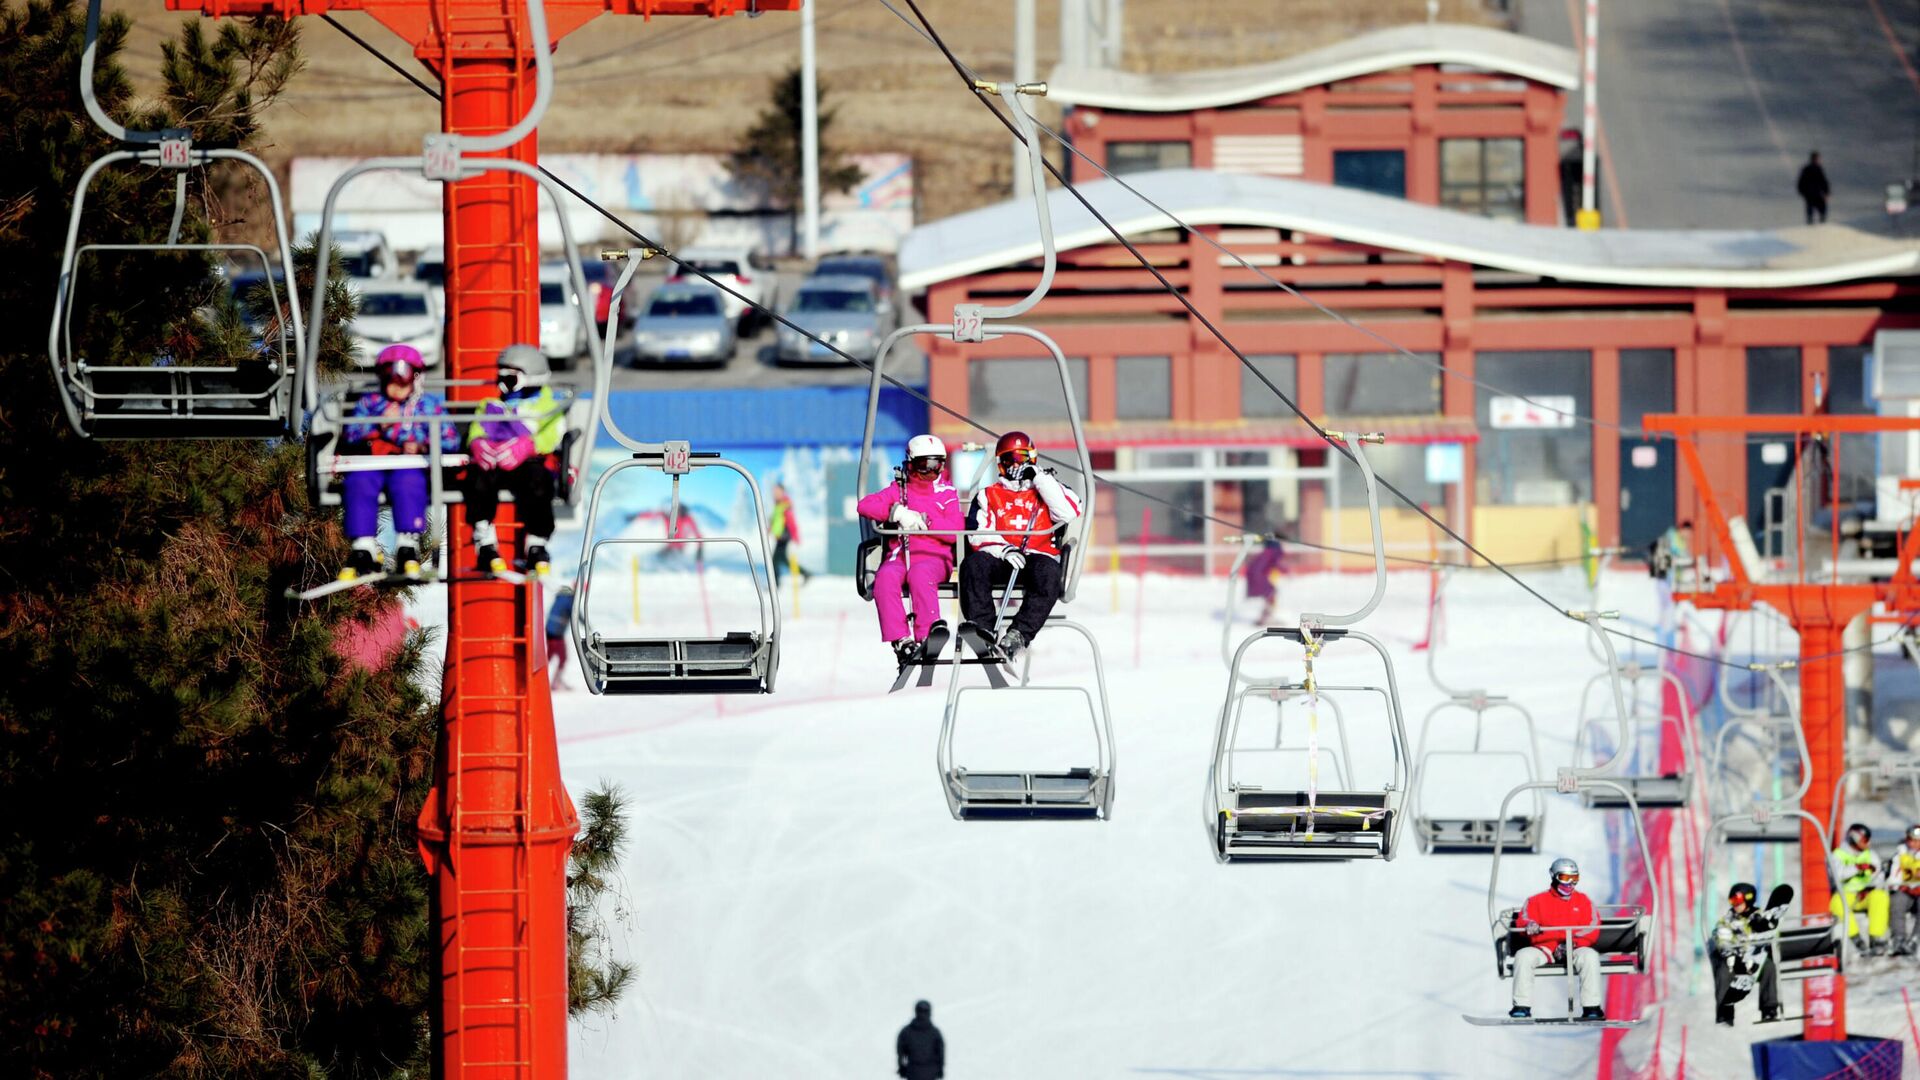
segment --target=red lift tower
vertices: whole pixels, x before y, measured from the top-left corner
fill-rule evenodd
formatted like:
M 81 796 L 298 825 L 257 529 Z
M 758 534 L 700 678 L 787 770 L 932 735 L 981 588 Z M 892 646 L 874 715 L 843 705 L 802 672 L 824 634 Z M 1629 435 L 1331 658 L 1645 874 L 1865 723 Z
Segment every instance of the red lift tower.
M 1912 570 L 1920 551 L 1920 530 L 1910 521 L 1899 540 L 1896 567 L 1888 581 L 1840 580 L 1840 513 L 1829 513 L 1828 567 L 1809 563 L 1804 542 L 1797 545 L 1798 559 L 1755 582 L 1737 547 L 1729 513 L 1744 513 L 1744 497 L 1730 506 L 1718 498 L 1694 436 L 1736 440 L 1758 434 L 1794 440 L 1796 462 L 1807 462 L 1807 447 L 1826 446 L 1824 475 L 1817 478 L 1822 492 L 1839 491 L 1841 435 L 1920 432 L 1920 419 L 1884 416 L 1802 415 L 1722 416 L 1648 415 L 1642 422 L 1647 431 L 1675 436 L 1696 506 L 1695 519 L 1704 521 L 1693 579 L 1677 582 L 1674 596 L 1703 609 L 1748 610 L 1762 602 L 1787 618 L 1799 634 L 1800 713 L 1808 744 L 1812 782 L 1801 807 L 1819 821 L 1832 817 L 1835 782 L 1846 767 L 1842 636 L 1849 622 L 1880 607 L 1882 614 L 1903 621 L 1920 610 L 1920 590 Z M 1809 1040 L 1846 1038 L 1844 975 L 1807 980 L 1804 1034 Z M 1806 911 L 1826 911 L 1831 896 L 1826 859 L 1812 828 L 1803 824 L 1799 891 Z M 1837 509 L 1825 500 L 1802 498 L 1793 526 L 1805 538 L 1811 502 Z
M 434 879 L 434 919 L 440 944 L 433 1016 L 436 1078 L 563 1078 L 566 1074 L 567 995 L 564 881 L 578 817 L 560 779 L 538 588 L 489 580 L 457 580 L 450 586 L 442 732 L 437 746 L 434 787 L 418 820 L 420 851 Z M 366 12 L 408 42 L 442 84 L 442 131 L 470 136 L 505 131 L 528 112 L 535 96 L 534 55 L 524 0 L 167 0 L 168 7 L 213 17 L 275 15 L 285 18 L 349 10 Z M 490 173 L 444 186 L 448 376 L 477 383 L 454 389 L 456 400 L 488 397 L 496 357 L 507 344 L 538 342 L 538 187 L 527 177 Z M 555 41 L 603 14 L 718 16 L 799 9 L 802 0 L 545 0 L 547 28 Z M 459 544 L 456 565 L 472 565 L 471 537 L 457 515 L 449 525 Z M 500 155 L 537 165 L 537 135 L 530 135 Z M 511 516 L 502 514 L 502 541 L 511 533 Z

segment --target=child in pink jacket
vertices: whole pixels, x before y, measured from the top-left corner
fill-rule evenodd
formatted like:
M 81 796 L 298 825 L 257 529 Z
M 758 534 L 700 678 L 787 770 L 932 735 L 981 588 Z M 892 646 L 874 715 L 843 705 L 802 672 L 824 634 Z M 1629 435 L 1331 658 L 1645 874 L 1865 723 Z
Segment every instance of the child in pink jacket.
M 861 516 L 913 535 L 888 539 L 885 558 L 876 573 L 873 590 L 883 639 L 892 644 L 902 669 L 920 660 L 924 642 L 936 625 L 942 628 L 938 588 L 949 576 L 954 565 L 956 532 L 965 528 L 965 514 L 958 491 L 942 477 L 948 460 L 943 442 L 928 433 L 910 439 L 902 480 L 862 498 L 856 509 Z M 902 593 L 903 582 L 912 599 L 914 618 L 910 634 Z

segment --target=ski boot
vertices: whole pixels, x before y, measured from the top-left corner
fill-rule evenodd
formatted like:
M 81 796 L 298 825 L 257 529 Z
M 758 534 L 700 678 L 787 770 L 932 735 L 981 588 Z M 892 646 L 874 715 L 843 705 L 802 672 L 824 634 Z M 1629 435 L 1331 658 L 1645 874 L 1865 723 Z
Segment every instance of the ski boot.
M 901 639 L 892 643 L 897 662 L 898 670 L 903 672 L 910 668 L 918 665 L 922 655 L 922 647 L 921 643 L 909 637 Z
M 520 569 L 525 573 L 536 576 L 544 576 L 550 572 L 550 556 L 544 544 L 539 542 L 529 542 L 523 552 Z
M 410 544 L 401 544 L 396 547 L 395 562 L 395 573 L 401 576 L 411 578 L 419 578 L 422 573 L 422 564 L 418 548 Z
M 476 547 L 476 568 L 480 573 L 492 575 L 507 571 L 509 567 L 506 561 L 499 554 L 496 546 L 491 544 Z
M 1717 1005 L 1715 1013 L 1715 1023 L 1722 1026 L 1733 1027 L 1735 1022 L 1735 1009 L 1730 1005 Z
M 1527 1006 L 1515 1005 L 1510 1010 L 1508 1014 L 1509 1018 L 1518 1019 L 1530 1019 L 1532 1015 L 1530 1007 Z
M 378 572 L 380 568 L 380 558 L 378 548 L 369 543 L 355 542 L 346 565 L 339 571 L 336 580 L 342 582 L 353 582 Z
M 1763 1007 L 1761 1011 L 1761 1022 L 1775 1022 L 1781 1019 L 1782 1010 L 1780 1006 L 1776 1005 L 1771 1007 Z M 1728 1009 L 1729 1017 L 1732 1009 Z M 1727 1022 L 1731 1025 L 1731 1018 Z
M 1028 646 L 1028 642 L 1024 634 L 1017 629 L 1009 629 L 1002 636 L 999 643 L 1007 665 L 1012 666 L 1018 657 Z
M 1604 1009 L 1599 1006 L 1589 1006 L 1583 1008 L 1578 1018 L 1582 1021 L 1604 1021 L 1606 1017 Z

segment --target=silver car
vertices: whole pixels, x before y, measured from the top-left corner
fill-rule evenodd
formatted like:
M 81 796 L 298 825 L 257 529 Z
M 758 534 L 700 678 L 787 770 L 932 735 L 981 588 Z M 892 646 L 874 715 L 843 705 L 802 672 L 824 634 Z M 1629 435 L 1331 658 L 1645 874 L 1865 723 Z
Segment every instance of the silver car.
M 407 344 L 417 348 L 427 366 L 436 365 L 440 359 L 444 319 L 430 287 L 424 282 L 398 277 L 379 279 L 352 279 L 348 286 L 358 296 L 359 310 L 347 328 L 355 347 L 355 364 L 364 367 L 372 366 L 379 352 L 391 344 Z
M 724 365 L 733 355 L 736 339 L 734 320 L 728 316 L 722 294 L 709 285 L 668 282 L 656 289 L 635 321 L 633 335 L 635 361 Z
M 540 349 L 556 368 L 564 370 L 571 367 L 573 359 L 587 351 L 587 326 L 583 319 L 579 299 L 573 291 L 568 264 L 543 264 L 540 270 Z
M 884 310 L 871 279 L 847 275 L 813 277 L 802 283 L 784 317 L 820 341 L 815 341 L 789 326 L 780 326 L 776 356 L 780 363 L 822 362 L 839 363 L 843 358 L 824 342 L 859 361 L 872 360 L 887 330 Z

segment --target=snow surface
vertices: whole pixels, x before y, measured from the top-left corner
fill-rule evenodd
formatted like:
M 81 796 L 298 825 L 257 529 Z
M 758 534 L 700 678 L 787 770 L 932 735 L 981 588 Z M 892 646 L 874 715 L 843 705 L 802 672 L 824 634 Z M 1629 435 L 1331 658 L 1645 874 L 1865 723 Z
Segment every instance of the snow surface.
M 1153 576 L 1086 579 L 1070 615 L 1092 629 L 1104 652 L 1117 750 L 1115 817 L 1109 822 L 958 822 L 949 817 L 934 764 L 944 685 L 889 696 L 890 656 L 849 579 L 814 578 L 787 607 L 779 692 L 771 697 L 591 697 L 571 669 L 555 699 L 563 774 L 574 794 L 611 782 L 629 797 L 631 839 L 617 902 L 607 910 L 616 954 L 638 966 L 638 981 L 614 1013 L 574 1023 L 570 1074 L 581 1077 L 890 1077 L 892 1038 L 924 997 L 947 1039 L 950 1077 L 1381 1077 L 1593 1076 L 1601 1036 L 1577 1029 L 1474 1029 L 1460 1015 L 1504 1013 L 1509 988 L 1495 976 L 1485 912 L 1489 857 L 1421 855 L 1409 826 L 1393 863 L 1222 865 L 1214 860 L 1204 803 L 1217 714 L 1228 687 L 1220 645 L 1223 584 Z M 1454 577 L 1441 673 L 1448 683 L 1509 694 L 1533 713 L 1548 769 L 1571 761 L 1580 690 L 1598 669 L 1580 629 L 1506 581 L 1485 573 Z M 1085 705 L 1061 694 L 967 694 L 955 760 L 983 766 L 1091 764 Z M 1540 888 L 1553 856 L 1579 858 L 1589 893 L 1609 898 L 1618 871 L 1608 840 L 1631 845 L 1630 833 L 1567 797 L 1553 795 L 1543 854 L 1502 858 L 1501 904 Z M 1428 578 L 1395 573 L 1385 603 L 1364 625 L 1392 651 L 1412 743 L 1440 694 L 1411 644 L 1425 633 Z M 1632 1056 L 1643 1064 L 1656 1045 L 1669 1073 L 1685 1036 L 1689 1076 L 1744 1076 L 1749 1029 L 1722 1035 L 1699 1000 L 1674 1005 L 1692 1019 L 1634 1033 Z M 1424 796 L 1431 811 L 1492 815 L 1521 765 L 1457 759 L 1435 769 Z M 1390 774 L 1391 746 L 1377 704 L 1346 701 L 1355 782 L 1377 786 Z M 1367 578 L 1324 574 L 1283 583 L 1282 610 L 1340 610 L 1360 603 Z M 1093 665 L 1078 637 L 1051 631 L 1039 640 L 1033 669 L 1052 684 L 1087 680 Z M 1605 581 L 1605 605 L 1650 622 L 1658 604 L 1646 576 L 1621 573 Z M 645 581 L 641 621 L 700 602 L 691 574 Z M 1527 575 L 1526 581 L 1564 607 L 1591 604 L 1583 576 L 1570 570 Z M 1853 1028 L 1901 1035 L 1896 973 L 1890 1011 L 1856 1000 Z M 738 577 L 714 573 L 708 606 L 751 618 Z M 1273 745 L 1272 711 L 1250 708 L 1240 746 Z M 1470 746 L 1470 722 L 1444 718 L 1428 749 Z M 1365 681 L 1369 667 L 1329 654 L 1323 682 Z M 596 609 L 632 591 L 614 565 L 595 583 Z M 1707 981 L 1705 962 L 1675 956 L 1697 994 Z M 1284 644 L 1274 642 L 1263 669 L 1298 669 Z M 416 598 L 422 621 L 438 621 L 439 589 Z M 1486 746 L 1525 745 L 1490 721 Z M 1560 983 L 1546 981 L 1535 1007 L 1553 1013 Z M 1288 718 L 1285 745 L 1304 747 L 1304 727 Z

